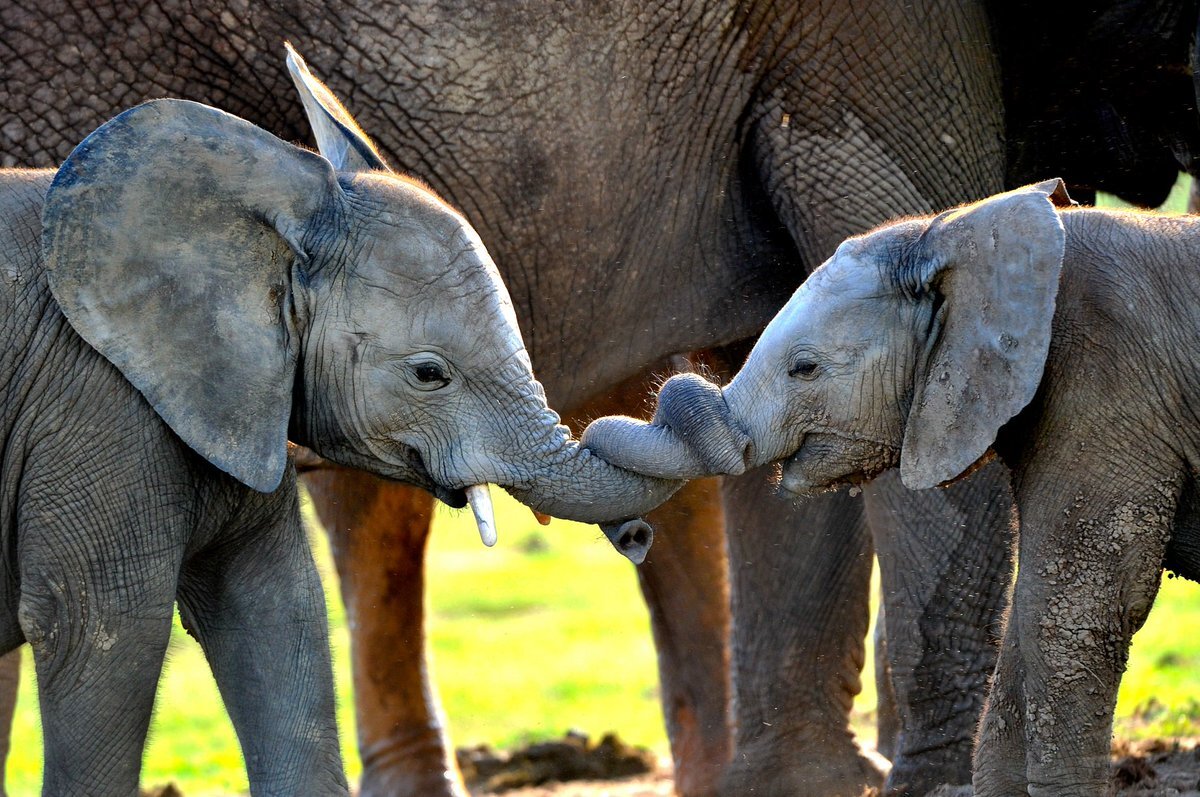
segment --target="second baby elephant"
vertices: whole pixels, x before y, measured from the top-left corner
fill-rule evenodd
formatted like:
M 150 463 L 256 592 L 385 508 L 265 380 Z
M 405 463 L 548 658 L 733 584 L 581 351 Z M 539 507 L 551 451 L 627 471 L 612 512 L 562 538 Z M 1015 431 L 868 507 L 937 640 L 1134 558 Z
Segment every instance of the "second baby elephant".
M 1190 578 L 1200 579 L 1200 509 L 1196 481 L 1200 455 L 1200 219 L 1057 207 L 1071 204 L 1060 182 L 1050 180 L 933 217 L 900 221 L 846 242 L 795 294 L 762 334 L 740 373 L 723 390 L 689 374 L 665 383 L 652 427 L 625 419 L 601 419 L 586 430 L 584 443 L 615 462 L 663 477 L 683 477 L 782 462 L 782 488 L 800 494 L 868 479 L 896 465 L 909 488 L 933 488 L 979 466 L 993 449 L 1010 466 L 1021 520 L 1019 567 L 995 678 L 976 745 L 975 795 L 1097 795 L 1105 791 L 1113 711 L 1130 641 L 1149 613 L 1164 565 Z
M 421 186 L 390 173 L 339 173 L 327 159 L 288 144 L 242 120 L 195 102 L 162 100 L 124 112 L 88 137 L 58 170 L 0 173 L 0 331 L 0 448 L 4 455 L 0 507 L 0 653 L 30 642 L 36 664 L 45 742 L 44 794 L 136 795 L 140 760 L 176 599 L 185 624 L 205 649 L 241 742 L 253 794 L 346 794 L 336 735 L 323 595 L 299 522 L 295 476 L 285 453 L 289 438 L 341 463 L 425 487 L 451 505 L 486 499 L 486 483 L 498 483 L 541 512 L 593 522 L 632 516 L 666 498 L 675 485 L 623 472 L 581 449 L 557 422 L 532 374 L 508 295 L 480 239 L 463 217 Z

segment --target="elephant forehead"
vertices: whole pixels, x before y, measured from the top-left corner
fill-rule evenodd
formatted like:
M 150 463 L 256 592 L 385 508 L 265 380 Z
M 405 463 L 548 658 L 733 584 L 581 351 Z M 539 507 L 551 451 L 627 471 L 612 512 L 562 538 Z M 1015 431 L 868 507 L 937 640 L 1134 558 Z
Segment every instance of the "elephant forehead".
M 782 327 L 795 329 L 812 327 L 839 326 L 847 320 L 847 311 L 856 306 L 868 308 L 882 297 L 883 291 L 879 268 L 864 250 L 841 250 L 819 268 L 798 289 L 773 322 L 778 321 Z

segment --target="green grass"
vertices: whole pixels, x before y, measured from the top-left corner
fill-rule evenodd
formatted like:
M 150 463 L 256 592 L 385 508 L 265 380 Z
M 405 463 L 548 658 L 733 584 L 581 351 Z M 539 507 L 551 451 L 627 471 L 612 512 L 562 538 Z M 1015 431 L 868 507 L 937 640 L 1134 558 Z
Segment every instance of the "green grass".
M 529 512 L 497 493 L 500 545 L 490 551 L 480 544 L 469 515 L 441 510 L 435 522 L 427 570 L 432 666 L 453 737 L 458 745 L 485 742 L 501 747 L 558 735 L 573 727 L 595 734 L 614 728 L 629 741 L 666 753 L 666 741 L 657 703 L 655 658 L 645 611 L 632 567 L 612 550 L 596 528 L 556 520 L 548 529 L 538 526 Z M 171 644 L 144 768 L 145 785 L 175 781 L 188 797 L 237 793 L 246 789 L 238 746 L 198 645 L 177 629 Z M 1167 579 L 1146 627 L 1137 634 L 1118 703 L 1118 734 L 1135 735 L 1200 735 L 1200 584 Z M 14 728 L 14 748 L 8 763 L 9 793 L 17 797 L 40 793 L 41 748 L 32 673 L 26 649 L 22 693 Z M 351 778 L 360 770 L 355 750 L 348 664 L 349 641 L 323 534 L 312 535 L 327 584 L 344 753 Z M 869 743 L 875 701 L 869 655 L 863 693 L 855 705 L 855 726 Z M 1168 206 L 1181 211 L 1186 203 L 1186 184 L 1180 183 Z
M 573 727 L 595 734 L 615 728 L 626 740 L 667 753 L 657 700 L 655 659 L 646 616 L 632 567 L 616 554 L 595 528 L 556 520 L 547 529 L 537 525 L 531 514 L 505 496 L 496 495 L 500 545 L 490 551 L 481 545 L 468 514 L 442 510 L 436 519 L 428 562 L 433 667 L 454 739 L 460 744 L 485 742 L 502 747 L 558 735 Z M 197 644 L 177 629 L 163 679 L 144 772 L 145 785 L 175 781 L 188 797 L 237 793 L 247 789 L 235 738 Z M 1200 685 L 1200 585 L 1171 578 L 1165 584 L 1147 625 L 1137 636 L 1119 702 L 1120 732 L 1133 736 L 1199 734 L 1197 701 Z M 26 666 L 8 774 L 11 795 L 37 795 L 40 782 L 40 740 L 30 666 Z M 340 605 L 333 599 L 330 609 L 344 751 L 351 778 L 360 771 L 354 747 L 348 665 L 348 635 Z M 874 706 L 873 675 L 867 670 L 855 712 L 855 725 L 869 743 Z M 337 594 L 322 534 L 313 535 L 330 596 Z
M 530 512 L 495 490 L 501 542 L 488 550 L 480 542 L 469 513 L 439 510 L 430 544 L 427 574 L 433 673 L 457 744 L 485 742 L 499 746 L 557 736 L 574 727 L 594 733 L 616 728 L 627 741 L 665 751 L 666 744 L 657 702 L 655 658 L 647 617 L 631 564 L 615 553 L 596 527 L 556 520 L 548 527 L 539 526 Z M 145 786 L 174 781 L 188 797 L 244 792 L 246 784 L 236 740 L 198 645 L 177 627 L 171 642 L 144 765 Z M 328 597 L 344 755 L 352 779 L 361 770 L 354 745 L 348 654 L 349 638 L 323 533 L 311 534 Z M 26 648 L 21 692 L 8 771 L 9 794 L 19 797 L 40 793 L 41 746 L 31 662 Z

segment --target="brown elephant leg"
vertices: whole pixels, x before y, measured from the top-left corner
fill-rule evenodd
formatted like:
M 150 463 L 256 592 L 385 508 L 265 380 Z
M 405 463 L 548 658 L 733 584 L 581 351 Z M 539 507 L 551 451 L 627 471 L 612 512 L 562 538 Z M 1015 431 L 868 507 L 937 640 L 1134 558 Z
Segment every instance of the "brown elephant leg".
M 306 474 L 307 487 L 322 522 L 329 531 L 348 622 L 353 631 L 351 647 L 359 748 L 364 766 L 359 797 L 465 797 L 466 792 L 444 733 L 440 707 L 426 668 L 423 599 L 424 557 L 434 499 L 422 490 L 384 481 L 358 471 L 331 468 Z
M 717 794 L 716 787 L 730 759 L 731 745 L 728 717 L 729 690 L 727 641 L 729 626 L 727 567 L 719 480 L 707 479 L 690 483 L 668 503 L 646 517 L 656 528 L 655 542 L 645 562 L 638 569 L 639 580 L 650 615 L 658 659 L 662 705 L 676 773 L 676 793 L 688 797 L 706 797 Z
M 675 770 L 675 792 L 684 797 L 708 797 L 714 794 L 732 753 L 729 720 L 729 595 L 720 480 L 708 479 L 689 483 L 668 502 L 646 516 L 655 528 L 655 540 L 646 560 L 638 569 L 638 578 L 648 610 L 658 658 L 661 702 Z M 612 414 L 646 415 L 648 397 L 654 392 L 658 374 L 694 367 L 685 358 L 674 357 L 672 363 L 628 380 L 572 416 L 567 422 L 578 432 L 591 418 Z M 710 353 L 691 356 L 708 367 L 725 367 Z

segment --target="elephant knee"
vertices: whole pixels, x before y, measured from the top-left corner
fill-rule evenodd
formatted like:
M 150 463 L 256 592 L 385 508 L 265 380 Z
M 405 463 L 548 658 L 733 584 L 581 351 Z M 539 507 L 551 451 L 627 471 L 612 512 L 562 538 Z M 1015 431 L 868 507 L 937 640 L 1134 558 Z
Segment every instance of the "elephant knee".
M 61 588 L 46 580 L 26 578 L 21 590 L 17 612 L 18 624 L 25 639 L 30 645 L 38 662 L 52 662 L 58 659 L 64 630 L 68 625 L 67 604 Z

